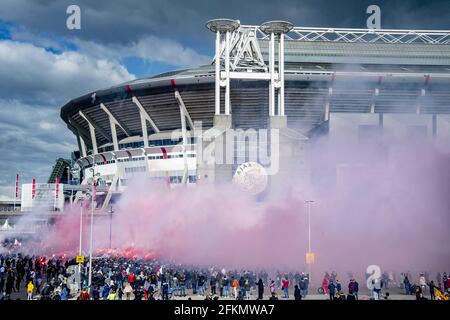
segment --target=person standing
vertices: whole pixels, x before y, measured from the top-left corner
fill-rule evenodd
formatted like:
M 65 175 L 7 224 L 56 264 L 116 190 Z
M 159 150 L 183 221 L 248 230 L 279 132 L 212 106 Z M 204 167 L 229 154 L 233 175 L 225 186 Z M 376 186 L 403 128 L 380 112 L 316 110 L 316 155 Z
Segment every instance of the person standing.
M 34 286 L 32 281 L 31 279 L 28 283 L 27 288 L 27 300 L 32 300 L 33 298 L 33 294 Z
M 185 297 L 186 295 L 186 277 L 184 273 L 181 273 L 179 280 L 180 292 L 180 296 Z M 215 291 L 215 288 L 214 289 Z
M 300 280 L 299 287 L 300 288 L 302 297 L 306 297 L 307 293 L 308 295 L 309 279 L 309 275 L 302 274 L 302 276 Z
M 263 300 L 264 290 L 264 284 L 262 279 L 260 277 L 259 280 L 256 284 L 258 288 L 258 300 Z
M 284 298 L 288 299 L 289 297 L 289 281 L 287 275 L 282 279 L 282 289 L 284 293 Z
M 81 292 L 78 298 L 80 300 L 90 300 L 90 296 L 88 291 L 86 287 L 81 291 Z
M 301 291 L 298 285 L 295 285 L 294 290 L 294 299 L 297 300 L 301 300 L 302 298 Z
M 110 286 L 107 284 L 105 284 L 102 291 L 102 296 L 103 300 L 107 300 L 108 294 L 109 296 Z M 98 288 L 96 287 L 94 288 L 98 290 Z M 94 298 L 94 293 L 93 296 Z
M 243 276 L 241 274 L 239 281 L 239 291 L 240 291 L 239 293 L 241 297 L 244 297 L 245 295 L 245 280 Z
M 136 278 L 134 274 L 135 273 L 130 273 L 128 276 L 128 283 L 132 289 L 134 286 L 134 285 Z
M 381 291 L 381 279 L 374 279 L 373 281 L 372 279 L 373 291 L 373 298 L 374 300 L 378 300 L 380 299 Z
M 133 291 L 133 290 L 129 282 L 127 282 L 123 291 L 125 295 L 125 300 L 131 300 L 131 294 Z
M 429 286 L 430 296 L 431 300 L 435 300 L 435 289 L 437 289 L 437 287 L 434 283 L 434 281 L 432 281 L 427 285 Z
M 415 291 L 416 296 L 416 300 L 423 300 L 423 293 L 421 287 L 422 286 L 416 286 L 416 293 Z
M 6 276 L 7 276 L 6 268 L 2 263 L 0 266 L 0 294 L 3 294 L 4 290 Z
M 407 275 L 405 274 L 403 282 L 404 284 L 405 293 L 406 295 L 410 295 L 411 293 L 411 285 Z
M 93 300 L 100 300 L 100 295 L 99 288 L 96 286 L 94 286 L 94 289 L 92 291 L 92 296 Z M 106 295 L 103 295 L 103 300 L 106 300 Z M 109 292 L 109 291 L 110 290 L 106 291 Z
M 229 296 L 229 292 L 228 287 L 229 289 L 229 283 L 228 279 L 226 275 L 224 275 L 223 278 L 222 285 L 222 289 L 223 295 L 224 297 L 228 297 Z
M 426 279 L 424 273 L 420 273 L 419 280 L 419 285 L 421 288 L 423 293 L 425 291 L 426 287 Z
M 205 295 L 205 287 L 204 289 L 205 281 L 205 276 L 201 272 L 199 276 L 198 279 L 198 289 L 199 295 Z
M 354 295 L 355 289 L 355 282 L 353 278 L 352 278 L 349 283 L 348 286 L 348 290 L 350 295 Z
M 448 278 L 447 279 L 447 283 L 446 281 L 447 285 L 447 292 L 449 292 L 450 286 L 450 277 Z
M 39 294 L 40 294 L 40 290 L 42 282 L 42 273 L 40 272 L 38 272 L 36 276 L 35 281 L 36 293 Z
M 247 279 L 246 278 L 244 286 L 245 294 L 245 298 L 246 300 L 250 300 L 250 295 L 251 285 L 249 280 Z
M 342 287 L 340 282 L 338 282 L 340 281 L 336 279 L 335 281 L 336 283 L 336 289 L 338 294 L 340 294 L 342 290 Z
M 444 272 L 442 277 L 443 289 L 444 287 L 444 292 L 447 292 L 448 286 L 448 277 L 446 272 Z
M 235 299 L 237 299 L 238 295 L 238 293 L 239 283 L 237 279 L 233 277 L 232 283 L 233 291 Z
M 334 300 L 336 287 L 334 283 L 335 282 L 330 281 L 330 283 L 329 283 L 327 288 L 329 293 L 330 301 L 333 301 Z
M 277 295 L 276 294 L 276 284 L 274 280 L 271 280 L 270 283 L 270 290 L 271 296 Z
M 358 299 L 359 295 L 358 296 L 359 292 L 359 284 L 355 279 L 354 282 L 354 290 L 353 295 L 355 296 L 355 300 L 358 300 L 359 298 Z
M 328 293 L 328 287 L 330 283 L 329 278 L 329 276 L 327 272 L 326 272 L 322 281 L 322 287 L 325 295 L 329 294 Z
M 11 268 L 8 272 L 6 283 L 5 294 L 9 298 L 14 288 L 14 274 L 12 269 Z
M 60 296 L 61 298 L 61 300 L 68 300 L 68 296 L 69 294 L 67 286 L 64 285 L 62 288 Z
M 162 300 L 169 300 L 169 285 L 167 281 L 163 281 L 165 282 L 162 282 L 161 288 L 162 294 Z
M 118 298 L 118 296 L 115 290 L 113 289 L 111 290 L 110 290 L 107 297 L 105 298 L 108 300 L 117 300 Z

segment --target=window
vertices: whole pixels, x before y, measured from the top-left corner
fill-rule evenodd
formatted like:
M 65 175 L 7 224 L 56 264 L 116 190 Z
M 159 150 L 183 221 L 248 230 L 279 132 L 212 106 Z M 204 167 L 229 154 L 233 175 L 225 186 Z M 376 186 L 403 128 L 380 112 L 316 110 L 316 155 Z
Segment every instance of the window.
M 146 167 L 140 166 L 142 167 L 129 167 L 125 168 L 125 173 L 133 173 L 144 172 L 146 171 Z

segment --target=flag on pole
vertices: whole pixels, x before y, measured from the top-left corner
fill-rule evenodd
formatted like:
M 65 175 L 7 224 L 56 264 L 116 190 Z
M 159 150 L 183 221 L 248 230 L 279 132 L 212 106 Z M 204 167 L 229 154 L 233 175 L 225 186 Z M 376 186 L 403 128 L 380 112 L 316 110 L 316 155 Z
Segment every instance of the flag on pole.
M 32 182 L 32 199 L 35 199 L 36 193 L 36 181 L 33 177 Z
M 19 175 L 17 172 L 15 182 L 15 197 L 16 199 L 20 196 L 18 195 L 19 191 L 18 189 L 19 187 Z
M 169 190 L 170 190 L 170 178 L 169 173 L 170 172 L 166 171 L 166 185 Z M 168 159 L 168 156 L 166 148 L 162 147 L 161 146 L 161 150 L 163 155 L 163 159 Z

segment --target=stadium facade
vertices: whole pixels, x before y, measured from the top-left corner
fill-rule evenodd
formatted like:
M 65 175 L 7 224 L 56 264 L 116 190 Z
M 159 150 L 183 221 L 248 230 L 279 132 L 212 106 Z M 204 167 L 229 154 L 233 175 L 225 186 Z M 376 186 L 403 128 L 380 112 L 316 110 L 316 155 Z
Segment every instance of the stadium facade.
M 211 65 L 164 73 L 156 76 L 135 80 L 106 89 L 98 90 L 72 100 L 61 108 L 61 117 L 77 138 L 79 149 L 75 158 L 79 171 L 78 186 L 61 185 L 75 191 L 73 200 L 78 202 L 94 180 L 98 182 L 102 199 L 96 207 L 105 209 L 116 195 L 122 192 L 133 177 L 146 175 L 172 186 L 181 183 L 218 183 L 231 180 L 240 164 L 255 161 L 266 167 L 274 166 L 272 158 L 264 162 L 259 158 L 252 158 L 261 140 L 265 141 L 270 156 L 275 137 L 279 146 L 276 173 L 270 179 L 285 179 L 294 169 L 301 179 L 308 180 L 311 175 L 309 151 L 313 137 L 319 134 L 337 137 L 345 132 L 346 137 L 357 139 L 366 132 L 376 131 L 383 135 L 406 135 L 412 132 L 445 142 L 450 140 L 450 31 L 380 30 L 294 27 L 286 22 L 271 22 L 258 26 L 241 25 L 239 21 L 220 19 L 208 22 L 207 27 L 216 34 L 215 57 Z M 221 142 L 235 141 L 232 148 L 233 156 L 224 156 Z M 233 161 L 217 161 L 222 156 Z M 199 154 L 206 152 L 213 161 Z M 255 131 L 258 138 L 252 141 Z M 30 207 L 33 201 L 28 195 Z M 233 131 L 231 138 L 226 134 Z

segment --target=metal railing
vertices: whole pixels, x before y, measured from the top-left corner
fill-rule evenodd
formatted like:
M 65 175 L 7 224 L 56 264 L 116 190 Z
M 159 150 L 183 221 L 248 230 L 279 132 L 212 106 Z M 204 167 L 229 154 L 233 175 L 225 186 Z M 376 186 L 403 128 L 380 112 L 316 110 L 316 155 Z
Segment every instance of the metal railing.
M 390 29 L 364 29 L 342 28 L 326 28 L 304 27 L 295 27 L 285 35 L 285 40 L 298 41 L 317 42 L 315 41 L 330 42 L 359 43 L 378 43 L 401 44 L 422 44 L 445 45 L 450 44 L 450 30 L 412 30 Z M 256 35 L 259 40 L 269 40 L 270 36 L 262 31 L 259 26 L 243 25 L 240 28 L 247 29 L 254 29 Z

